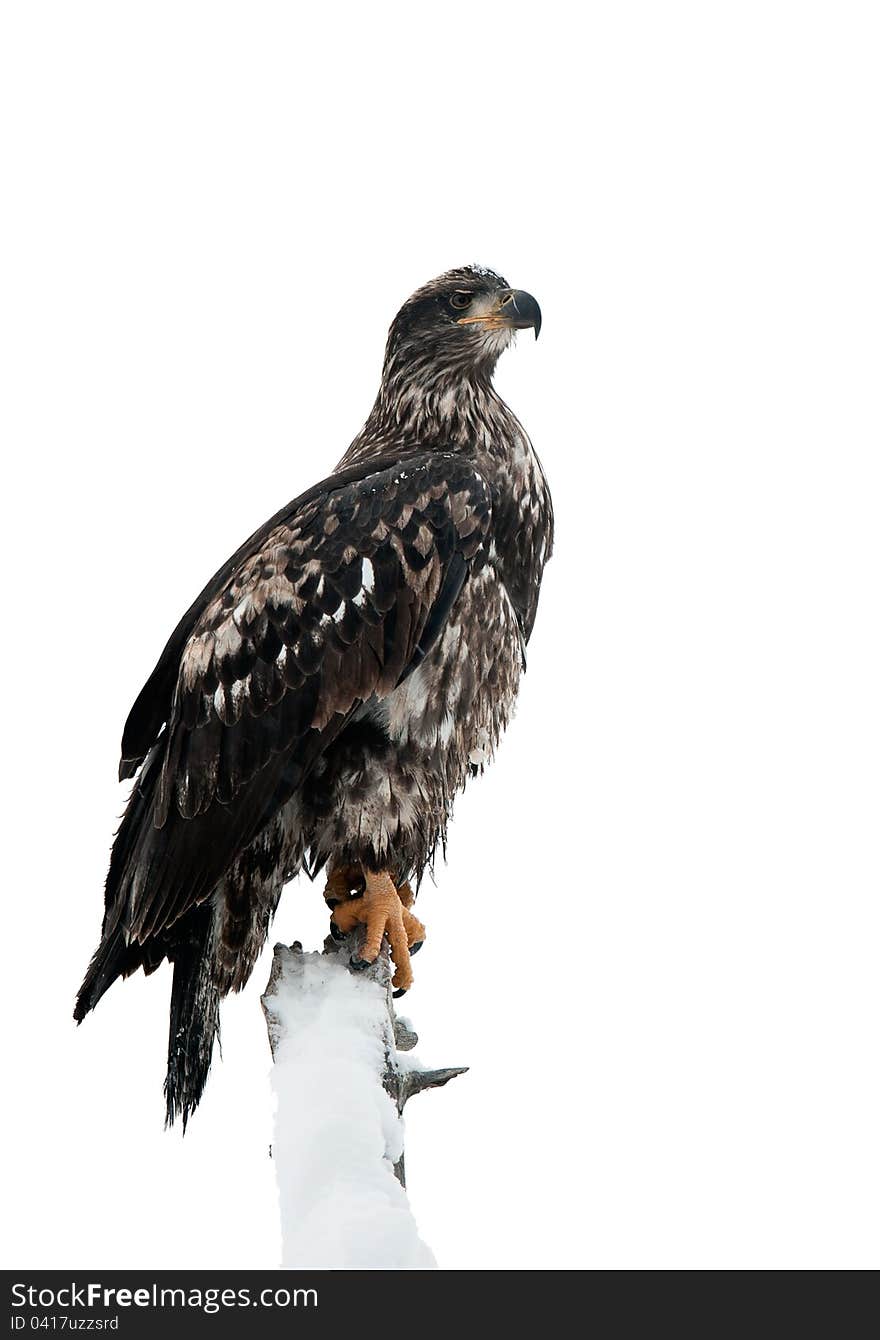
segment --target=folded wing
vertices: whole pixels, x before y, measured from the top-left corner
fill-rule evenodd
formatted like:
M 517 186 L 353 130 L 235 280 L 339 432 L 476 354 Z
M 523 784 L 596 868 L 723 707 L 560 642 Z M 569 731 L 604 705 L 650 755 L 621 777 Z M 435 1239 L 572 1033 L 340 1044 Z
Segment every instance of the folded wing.
M 121 931 L 132 948 L 162 933 L 211 892 L 227 867 L 303 782 L 314 763 L 362 702 L 389 694 L 430 649 L 468 575 L 484 562 L 492 509 L 488 487 L 473 466 L 452 453 L 416 453 L 389 466 L 380 462 L 330 479 L 280 512 L 223 567 L 181 622 L 133 710 L 124 734 L 122 773 L 130 776 L 146 757 L 111 860 L 104 934 Z

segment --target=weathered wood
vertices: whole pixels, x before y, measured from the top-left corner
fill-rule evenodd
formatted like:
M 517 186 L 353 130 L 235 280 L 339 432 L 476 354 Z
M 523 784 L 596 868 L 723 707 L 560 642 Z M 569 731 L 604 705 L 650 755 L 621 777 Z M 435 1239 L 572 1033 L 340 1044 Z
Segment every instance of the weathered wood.
M 407 1064 L 402 1055 L 417 1046 L 418 1037 L 407 1020 L 397 1016 L 392 993 L 392 966 L 387 944 L 383 942 L 382 950 L 374 963 L 364 968 L 350 970 L 378 983 L 384 991 L 387 1010 L 387 1027 L 384 1031 L 385 1067 L 376 1078 L 392 1098 L 400 1115 L 410 1097 L 427 1089 L 441 1087 L 457 1076 L 466 1073 L 467 1066 L 420 1070 Z M 305 954 L 298 940 L 291 947 L 276 943 L 268 984 L 261 998 L 273 1059 L 282 1034 L 280 1023 L 272 1003 L 283 982 L 286 992 L 303 976 L 305 962 L 329 955 L 341 965 L 349 964 L 352 957 L 356 957 L 363 940 L 363 928 L 359 927 L 349 935 L 339 940 L 327 936 L 321 954 Z M 404 1159 L 403 1154 L 393 1167 L 398 1180 L 405 1187 Z M 308 1103 L 308 1094 L 303 1094 L 303 1101 Z

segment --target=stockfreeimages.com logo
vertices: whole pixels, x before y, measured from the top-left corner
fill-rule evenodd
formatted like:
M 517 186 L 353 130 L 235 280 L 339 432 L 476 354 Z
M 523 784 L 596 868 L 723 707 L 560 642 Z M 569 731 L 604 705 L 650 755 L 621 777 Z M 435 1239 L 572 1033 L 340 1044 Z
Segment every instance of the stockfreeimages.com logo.
M 318 1307 L 317 1289 L 264 1288 L 253 1294 L 249 1288 L 210 1288 L 161 1286 L 155 1283 L 148 1287 L 124 1288 L 108 1287 L 98 1282 L 79 1285 L 73 1282 L 59 1288 L 39 1287 L 20 1282 L 12 1285 L 12 1308 L 44 1309 L 48 1311 L 112 1310 L 133 1308 L 167 1308 L 194 1309 L 212 1314 L 226 1308 L 261 1307 L 269 1308 Z M 24 1324 L 24 1316 L 13 1320 L 13 1329 L 20 1329 L 15 1320 Z

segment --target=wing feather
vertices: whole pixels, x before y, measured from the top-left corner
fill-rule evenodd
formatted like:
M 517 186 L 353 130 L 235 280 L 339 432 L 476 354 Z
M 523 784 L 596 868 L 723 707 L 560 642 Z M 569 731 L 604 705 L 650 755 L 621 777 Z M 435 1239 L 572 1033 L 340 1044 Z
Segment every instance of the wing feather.
M 452 453 L 421 453 L 378 469 L 375 464 L 331 479 L 279 514 L 223 567 L 171 638 L 125 729 L 122 772 L 149 749 L 165 727 L 150 819 L 126 842 L 130 850 L 122 878 L 108 894 L 108 921 L 121 922 L 129 940 L 141 943 L 164 930 L 210 894 L 227 867 L 304 780 L 310 768 L 361 703 L 390 693 L 431 648 L 469 572 L 482 564 L 491 520 L 491 499 L 487 485 L 469 461 Z

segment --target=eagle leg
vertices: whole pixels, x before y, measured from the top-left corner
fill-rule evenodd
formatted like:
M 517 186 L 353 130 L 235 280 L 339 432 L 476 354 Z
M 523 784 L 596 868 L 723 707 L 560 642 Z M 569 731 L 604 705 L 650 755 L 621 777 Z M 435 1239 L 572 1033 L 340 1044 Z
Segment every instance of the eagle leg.
M 410 959 L 410 947 L 421 944 L 425 937 L 425 928 L 404 903 L 406 898 L 412 901 L 412 893 L 408 885 L 404 884 L 399 893 L 392 877 L 387 871 L 378 872 L 364 871 L 365 889 L 363 895 L 338 904 L 333 911 L 331 920 L 343 934 L 348 934 L 357 924 L 366 924 L 366 936 L 360 955 L 362 963 L 374 962 L 380 951 L 383 935 L 387 935 L 395 968 L 392 985 L 402 991 L 409 990 L 413 981 Z
M 335 867 L 330 871 L 323 894 L 326 903 L 332 910 L 340 903 L 348 901 L 352 894 L 362 894 L 365 889 L 365 878 L 359 866 L 347 866 L 341 865 Z

